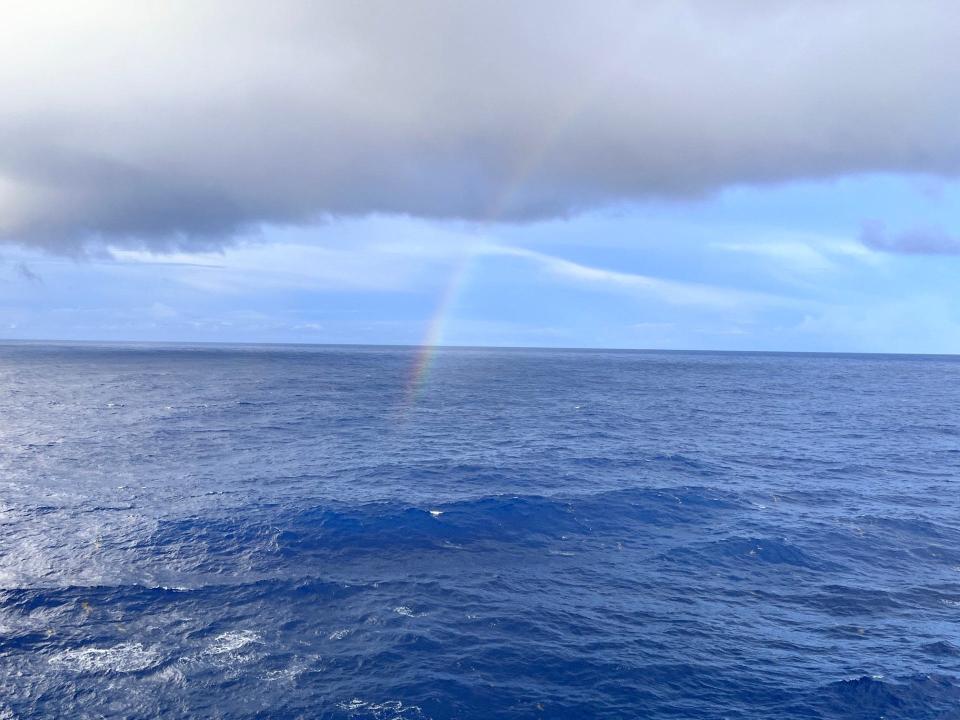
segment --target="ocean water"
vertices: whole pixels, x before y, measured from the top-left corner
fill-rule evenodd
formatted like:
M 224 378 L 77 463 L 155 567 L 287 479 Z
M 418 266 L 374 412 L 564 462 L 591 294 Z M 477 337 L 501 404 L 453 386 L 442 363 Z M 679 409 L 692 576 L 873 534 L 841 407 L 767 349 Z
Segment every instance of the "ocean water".
M 440 349 L 417 385 L 409 384 L 420 360 L 414 349 L 342 347 L 76 346 L 0 344 L 0 718 L 910 718 L 960 718 L 960 360 L 934 357 Z

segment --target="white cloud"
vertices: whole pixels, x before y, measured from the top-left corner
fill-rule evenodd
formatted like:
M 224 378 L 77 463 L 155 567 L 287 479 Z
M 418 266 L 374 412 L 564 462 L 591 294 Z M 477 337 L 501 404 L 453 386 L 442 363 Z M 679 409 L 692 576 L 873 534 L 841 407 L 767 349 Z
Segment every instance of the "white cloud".
M 731 252 L 751 254 L 767 258 L 801 271 L 808 272 L 818 272 L 836 269 L 835 263 L 828 258 L 826 254 L 805 243 L 786 241 L 774 241 L 762 243 L 714 243 L 714 247 Z
M 504 255 L 524 258 L 534 261 L 557 277 L 610 290 L 648 297 L 675 305 L 705 306 L 718 309 L 739 307 L 780 306 L 797 304 L 794 300 L 773 295 L 705 284 L 668 280 L 640 274 L 623 272 L 585 265 L 550 255 L 522 248 L 493 245 L 480 247 L 480 252 L 493 255 Z
M 713 242 L 709 246 L 722 251 L 756 256 L 766 260 L 780 271 L 801 275 L 818 274 L 842 269 L 850 260 L 858 264 L 878 265 L 883 263 L 883 258 L 860 243 L 849 239 L 811 233 L 777 230 L 768 231 L 750 230 L 748 240 Z
M 392 292 L 412 289 L 438 267 L 437 263 L 424 262 L 420 256 L 384 252 L 382 248 L 361 245 L 345 248 L 329 247 L 319 244 L 279 242 L 275 243 L 247 243 L 227 248 L 221 251 L 158 253 L 142 250 L 111 249 L 111 255 L 117 262 L 128 265 L 156 265 L 181 284 L 210 292 L 225 293 L 242 293 L 257 289 L 290 289 Z
M 528 248 L 503 244 L 484 235 L 447 230 L 417 225 L 386 237 L 374 230 L 366 241 L 347 231 L 349 240 L 333 246 L 329 237 L 319 244 L 309 242 L 302 234 L 271 242 L 248 242 L 216 251 L 159 253 L 114 248 L 110 252 L 115 261 L 128 265 L 157 266 L 176 282 L 211 293 L 242 293 L 257 289 L 295 289 L 349 291 L 402 292 L 444 287 L 449 277 L 466 266 L 472 268 L 471 275 L 478 282 L 479 260 L 484 257 L 518 258 L 530 262 L 556 280 L 598 290 L 626 294 L 679 306 L 698 306 L 720 309 L 790 306 L 799 302 L 785 297 L 701 283 L 686 282 L 592 266 Z

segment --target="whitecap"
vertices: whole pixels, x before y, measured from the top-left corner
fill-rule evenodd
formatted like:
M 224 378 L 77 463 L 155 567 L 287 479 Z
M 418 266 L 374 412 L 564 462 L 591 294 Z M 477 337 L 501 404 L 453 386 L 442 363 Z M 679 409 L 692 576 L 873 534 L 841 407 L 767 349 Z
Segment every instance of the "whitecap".
M 119 673 L 138 672 L 151 668 L 158 664 L 162 658 L 160 651 L 155 647 L 150 646 L 146 647 L 138 643 L 129 643 L 106 648 L 88 648 L 65 651 L 54 656 L 49 659 L 50 664 L 61 666 L 76 672 L 115 672 Z
M 415 615 L 414 611 L 410 608 L 406 606 L 399 606 L 394 608 L 394 612 L 399 615 L 407 617 L 414 617 Z
M 347 702 L 338 703 L 339 708 L 353 715 L 362 713 L 364 717 L 372 717 L 378 720 L 411 720 L 425 717 L 420 707 L 415 705 L 407 705 L 398 700 L 390 700 L 380 703 L 369 702 L 358 698 L 355 698 Z
M 158 680 L 164 682 L 168 682 L 177 685 L 183 685 L 186 679 L 184 673 L 175 667 L 169 666 L 159 671 L 154 677 Z
M 263 675 L 263 678 L 269 682 L 290 682 L 295 681 L 306 672 L 322 670 L 321 660 L 321 656 L 317 655 L 311 655 L 293 660 L 287 668 L 270 670 Z
M 300 671 L 293 669 L 283 669 L 279 670 L 270 670 L 263 675 L 263 679 L 269 682 L 278 682 L 295 680 L 301 673 Z
M 241 631 L 234 631 L 223 633 L 215 637 L 203 652 L 206 655 L 220 655 L 233 652 L 245 647 L 250 644 L 260 642 L 260 637 L 257 633 L 247 630 Z
M 349 629 L 340 629 L 331 633 L 328 637 L 328 639 L 333 640 L 340 640 L 348 636 L 352 631 Z

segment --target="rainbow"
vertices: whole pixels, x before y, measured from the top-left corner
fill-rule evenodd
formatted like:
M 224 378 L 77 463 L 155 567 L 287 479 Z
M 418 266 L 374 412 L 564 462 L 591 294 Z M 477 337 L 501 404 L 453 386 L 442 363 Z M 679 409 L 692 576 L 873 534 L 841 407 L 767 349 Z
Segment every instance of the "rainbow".
M 563 133 L 594 101 L 599 99 L 601 92 L 615 75 L 617 69 L 623 67 L 622 53 L 612 53 L 605 82 L 601 81 L 583 91 L 578 98 L 559 114 L 554 123 L 544 132 L 539 141 L 524 154 L 514 168 L 503 188 L 494 198 L 480 226 L 485 226 L 495 222 L 503 215 L 530 177 L 542 163 L 547 154 L 559 141 Z M 473 264 L 480 252 L 474 249 L 467 251 L 454 268 L 449 279 L 440 295 L 435 309 L 419 347 L 406 388 L 406 409 L 415 405 L 423 387 L 429 379 L 429 375 L 437 349 L 442 344 L 443 334 L 457 301 L 465 288 Z
M 465 286 L 475 256 L 474 252 L 468 251 L 460 258 L 444 288 L 429 323 L 424 337 L 419 347 L 406 388 L 406 408 L 415 404 L 428 377 L 437 349 L 441 345 L 444 331 L 457 301 Z
M 404 406 L 408 409 L 415 405 L 427 380 L 438 348 L 442 344 L 444 332 L 458 300 L 467 284 L 475 259 L 482 253 L 476 249 L 468 249 L 455 265 L 439 297 L 432 316 L 427 324 L 425 334 L 418 347 L 417 356 L 407 383 Z M 506 185 L 506 189 L 497 196 L 481 225 L 486 225 L 495 222 L 507 208 L 510 202 L 519 191 L 524 182 L 535 169 L 546 152 L 546 142 L 535 152 L 529 153 L 522 164 L 518 166 L 511 182 Z
M 475 249 L 468 249 L 455 265 L 448 281 L 443 288 L 420 344 L 406 388 L 406 407 L 410 408 L 415 404 L 429 376 L 437 348 L 442 344 L 443 334 L 458 299 L 466 286 L 473 265 L 480 252 Z M 494 199 L 482 225 L 487 225 L 496 221 L 508 207 L 527 179 L 535 170 L 559 131 L 545 135 L 545 140 L 532 152 L 528 153 L 514 171 L 511 182 L 506 183 L 504 190 Z

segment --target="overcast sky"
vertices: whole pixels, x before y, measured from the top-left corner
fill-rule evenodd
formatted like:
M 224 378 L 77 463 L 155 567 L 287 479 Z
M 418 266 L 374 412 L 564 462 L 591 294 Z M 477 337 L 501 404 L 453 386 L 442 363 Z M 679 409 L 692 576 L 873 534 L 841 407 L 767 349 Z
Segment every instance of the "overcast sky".
M 10 3 L 0 26 L 0 334 L 9 338 L 412 343 L 922 352 L 960 352 L 960 184 L 960 24 L 949 0 L 771 0 L 443 2 L 96 2 Z

